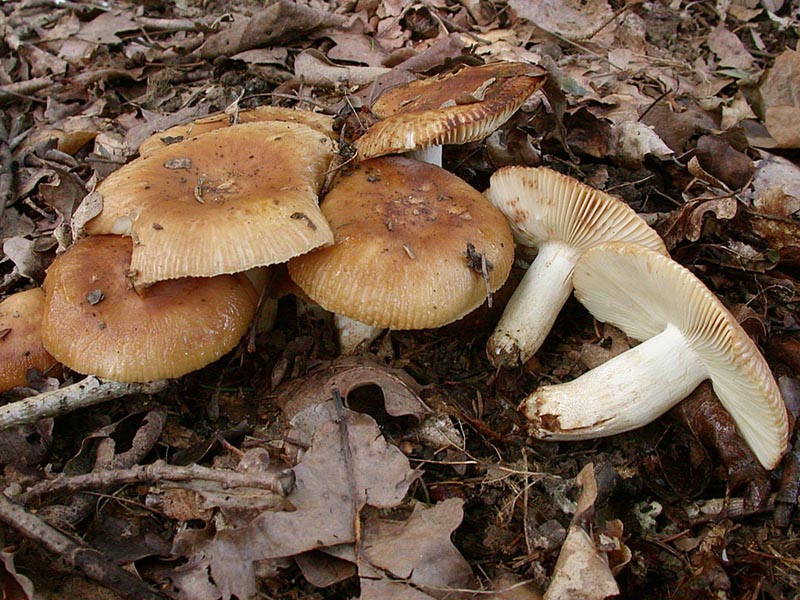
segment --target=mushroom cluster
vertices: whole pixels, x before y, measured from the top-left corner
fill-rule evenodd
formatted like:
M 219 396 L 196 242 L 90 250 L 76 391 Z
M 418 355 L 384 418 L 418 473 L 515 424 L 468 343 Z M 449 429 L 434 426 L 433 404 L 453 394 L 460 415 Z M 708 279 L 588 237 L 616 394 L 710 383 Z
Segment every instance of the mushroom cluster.
M 142 382 L 177 377 L 213 362 L 235 347 L 250 325 L 267 277 L 257 271 L 332 241 L 332 233 L 318 206 L 318 196 L 334 156 L 332 119 L 312 113 L 282 109 L 240 111 L 238 124 L 231 124 L 227 115 L 213 116 L 150 138 L 143 144 L 140 157 L 108 176 L 96 189 L 103 209 L 83 227 L 89 236 L 79 240 L 54 260 L 45 277 L 42 328 L 43 345 L 55 358 L 75 371 L 124 382 Z
M 336 315 L 342 351 L 351 351 L 380 330 L 434 328 L 459 319 L 492 297 L 510 274 L 515 244 L 539 251 L 487 343 L 488 358 L 497 368 L 522 365 L 538 351 L 571 291 L 597 319 L 614 324 L 641 344 L 570 383 L 540 387 L 519 406 L 534 437 L 562 440 L 592 438 L 626 431 L 653 421 L 707 378 L 764 467 L 775 467 L 788 446 L 788 419 L 782 397 L 763 356 L 719 300 L 690 272 L 671 260 L 661 238 L 624 202 L 547 168 L 507 167 L 494 172 L 484 195 L 441 167 L 441 145 L 482 140 L 511 117 L 544 82 L 543 69 L 523 63 L 493 63 L 417 81 L 389 90 L 371 107 L 377 120 L 355 143 L 354 163 L 342 165 L 326 185 L 337 150 L 332 117 L 303 111 L 269 107 L 208 117 L 160 133 L 142 143 L 140 157 L 110 175 L 97 188 L 103 210 L 84 225 L 89 237 L 78 241 L 52 263 L 41 291 L 33 291 L 24 299 L 42 316 L 42 355 L 20 319 L 22 298 L 0 303 L 0 351 L 17 339 L 29 344 L 30 361 L 13 366 L 11 381 L 24 382 L 27 368 L 48 369 L 58 360 L 76 371 L 127 382 L 176 377 L 208 364 L 233 349 L 249 326 L 268 277 L 252 271 L 285 262 L 298 292 Z

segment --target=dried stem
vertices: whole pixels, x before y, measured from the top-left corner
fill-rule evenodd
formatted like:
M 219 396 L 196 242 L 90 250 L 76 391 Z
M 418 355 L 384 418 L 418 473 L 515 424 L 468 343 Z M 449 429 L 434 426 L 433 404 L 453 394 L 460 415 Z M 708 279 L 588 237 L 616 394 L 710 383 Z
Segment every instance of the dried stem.
M 41 418 L 61 416 L 76 410 L 134 393 L 154 394 L 166 388 L 168 383 L 166 380 L 144 383 L 125 383 L 100 379 L 93 376 L 89 376 L 79 382 L 54 391 L 44 393 L 0 407 L 0 430 L 15 426 L 35 422 Z
M 167 598 L 168 596 L 154 592 L 141 580 L 127 571 L 105 559 L 100 552 L 73 540 L 28 512 L 0 493 L 0 521 L 13 528 L 38 545 L 56 555 L 68 565 L 80 571 L 92 580 L 126 598 L 137 600 L 154 600 Z
M 235 471 L 209 468 L 197 465 L 181 466 L 172 465 L 160 460 L 148 465 L 139 465 L 125 469 L 106 469 L 75 476 L 60 475 L 52 480 L 39 483 L 14 498 L 18 502 L 26 504 L 42 496 L 89 489 L 105 489 L 126 484 L 141 483 L 189 481 L 200 480 L 217 482 L 230 488 L 245 487 L 264 489 L 284 497 L 288 496 L 294 486 L 295 479 L 293 471 L 289 469 L 273 474 L 240 473 Z

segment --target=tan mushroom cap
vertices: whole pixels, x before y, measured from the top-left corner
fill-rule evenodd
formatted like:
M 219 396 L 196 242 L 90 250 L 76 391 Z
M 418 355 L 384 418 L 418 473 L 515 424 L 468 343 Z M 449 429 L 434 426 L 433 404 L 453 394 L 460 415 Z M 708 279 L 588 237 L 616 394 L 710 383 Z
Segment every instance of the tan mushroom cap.
M 92 235 L 105 234 L 128 235 L 135 239 L 131 267 L 136 286 L 184 276 L 199 277 L 244 271 L 250 268 L 278 263 L 332 241 L 332 232 L 318 209 L 317 196 L 333 156 L 333 144 L 328 137 L 302 124 L 270 121 L 237 125 L 214 131 L 158 150 L 146 157 L 137 159 L 113 173 L 98 186 L 97 191 L 103 198 L 103 211 L 86 225 L 86 231 Z
M 289 261 L 289 272 L 293 280 L 315 301 L 326 309 L 372 326 L 396 329 L 413 329 L 437 327 L 459 319 L 487 299 L 487 287 L 484 278 L 474 267 L 485 257 L 489 286 L 493 292 L 507 279 L 513 260 L 513 239 L 505 219 L 479 192 L 454 175 L 434 165 L 398 156 L 365 160 L 339 176 L 320 207 L 334 230 L 335 244 Z M 474 247 L 472 267 L 467 258 L 468 247 Z
M 733 418 L 742 436 L 765 467 L 774 468 L 787 448 L 789 435 L 787 413 L 778 387 L 765 360 L 754 343 L 716 296 L 691 272 L 669 258 L 641 246 L 617 243 L 609 243 L 598 246 L 584 254 L 575 267 L 573 279 L 576 297 L 598 319 L 612 324 L 637 340 L 649 340 L 671 325 L 682 332 L 687 345 L 701 360 L 717 396 Z
M 500 62 L 474 67 L 465 67 L 456 73 L 433 77 L 394 88 L 381 96 L 370 109 L 382 120 L 374 124 L 356 143 L 360 159 L 421 149 L 433 145 L 465 143 L 482 139 L 506 122 L 544 82 L 546 71 L 536 66 L 523 63 L 506 63 Z
M 539 246 L 549 241 L 560 241 L 583 252 L 600 242 L 621 241 L 643 245 L 666 255 L 666 248 L 662 239 L 637 213 L 620 199 L 546 167 L 526 167 L 513 166 L 500 168 L 492 176 L 487 196 L 507 217 L 517 241 L 526 246 Z
M 44 294 L 41 288 L 35 288 L 10 295 L 0 303 L 0 392 L 28 384 L 27 373 L 32 368 L 44 373 L 58 362 L 45 349 L 42 342 L 41 326 L 44 307 Z
M 132 240 L 118 236 L 90 236 L 77 242 L 53 262 L 44 281 L 46 304 L 42 323 L 44 346 L 64 364 L 78 372 L 125 382 L 139 382 L 178 377 L 209 364 L 234 348 L 246 331 L 253 317 L 258 299 L 257 293 L 243 274 L 223 275 L 211 278 L 183 278 L 157 283 L 137 293 L 127 278 L 131 255 Z
M 232 115 L 225 113 L 217 113 L 200 118 L 185 124 L 175 126 L 154 134 L 142 142 L 138 149 L 140 157 L 144 157 L 165 146 L 207 133 L 222 128 L 232 126 L 235 122 Z M 249 109 L 239 110 L 236 123 L 245 123 L 271 121 L 290 122 L 304 124 L 331 138 L 336 138 L 333 128 L 333 117 L 319 113 L 304 110 L 270 106 L 262 106 Z

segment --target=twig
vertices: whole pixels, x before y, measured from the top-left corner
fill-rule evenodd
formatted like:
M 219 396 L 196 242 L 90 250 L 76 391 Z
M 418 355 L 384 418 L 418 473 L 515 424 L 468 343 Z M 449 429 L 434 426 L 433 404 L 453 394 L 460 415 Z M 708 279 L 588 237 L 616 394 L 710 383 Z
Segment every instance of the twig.
M 190 19 L 166 18 L 153 18 L 140 16 L 136 18 L 136 22 L 146 29 L 153 31 L 199 31 L 205 29 Z
M 153 591 L 141 580 L 129 572 L 105 559 L 101 553 L 90 547 L 78 543 L 36 517 L 32 515 L 0 493 L 0 521 L 13 528 L 43 548 L 56 555 L 70 566 L 79 570 L 92 580 L 124 597 L 134 600 L 156 600 L 171 597 Z
M 72 472 L 73 477 L 93 472 L 100 472 L 111 469 L 126 469 L 138 464 L 152 449 L 160 437 L 166 418 L 166 410 L 162 407 L 156 407 L 146 415 L 133 437 L 128 450 L 116 454 L 116 446 L 111 437 L 101 437 L 93 450 L 94 456 L 93 464 L 87 464 L 86 470 Z M 41 508 L 37 515 L 60 530 L 70 530 L 92 514 L 96 507 L 96 498 L 89 494 L 75 494 L 67 498 L 65 504 L 49 504 Z
M 210 468 L 197 465 L 182 466 L 170 465 L 161 459 L 149 465 L 139 465 L 125 469 L 106 469 L 75 476 L 59 475 L 54 479 L 36 484 L 26 491 L 14 497 L 15 501 L 25 505 L 42 496 L 91 489 L 106 489 L 126 484 L 188 481 L 199 480 L 217 482 L 230 488 L 245 487 L 264 489 L 284 497 L 290 495 L 295 483 L 295 474 L 290 468 L 274 474 L 241 473 L 236 471 Z
M 100 379 L 93 376 L 89 376 L 79 382 L 54 391 L 44 393 L 0 407 L 0 430 L 15 426 L 34 422 L 43 418 L 60 416 L 76 410 L 134 393 L 154 394 L 166 388 L 168 384 L 166 380 L 144 383 L 125 383 Z

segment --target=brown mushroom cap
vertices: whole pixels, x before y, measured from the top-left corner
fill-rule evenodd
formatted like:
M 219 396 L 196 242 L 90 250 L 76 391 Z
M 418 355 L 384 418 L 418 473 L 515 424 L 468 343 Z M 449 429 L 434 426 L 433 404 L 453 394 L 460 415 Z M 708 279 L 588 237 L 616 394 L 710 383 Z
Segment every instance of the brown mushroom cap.
M 328 137 L 302 124 L 270 121 L 237 125 L 214 131 L 158 150 L 146 157 L 137 159 L 113 173 L 98 186 L 97 191 L 103 198 L 103 211 L 85 225 L 89 234 L 129 235 L 135 239 L 131 267 L 136 285 L 185 276 L 199 277 L 244 271 L 250 268 L 278 263 L 332 241 L 332 232 L 319 211 L 317 197 L 333 155 L 333 144 Z
M 44 346 L 61 362 L 76 371 L 125 382 L 140 382 L 177 377 L 207 365 L 231 350 L 245 333 L 254 314 L 258 298 L 254 289 L 243 274 L 218 276 L 211 278 L 183 278 L 157 283 L 137 293 L 128 280 L 132 240 L 117 236 L 90 236 L 77 242 L 52 262 L 43 285 L 46 301 L 42 324 Z
M 487 285 L 480 271 L 482 259 L 486 261 L 489 286 L 493 292 L 507 279 L 513 260 L 513 238 L 505 218 L 476 190 L 454 175 L 434 165 L 398 156 L 366 160 L 339 176 L 320 207 L 334 230 L 334 244 L 289 261 L 289 273 L 296 283 L 315 301 L 326 309 L 376 327 L 411 329 L 438 327 L 458 319 L 480 305 L 487 297 Z
M 394 88 L 381 96 L 370 109 L 382 120 L 374 124 L 356 143 L 360 159 L 421 149 L 433 145 L 466 143 L 484 138 L 508 120 L 519 108 L 544 82 L 544 70 L 533 65 L 521 63 L 493 63 L 475 67 L 466 67 L 456 73 L 433 77 Z
M 232 116 L 226 113 L 218 113 L 200 118 L 189 123 L 175 126 L 154 134 L 141 143 L 138 150 L 140 157 L 144 157 L 165 146 L 207 133 L 222 128 L 231 126 L 235 123 L 245 123 L 271 121 L 292 122 L 306 125 L 333 139 L 336 135 L 333 130 L 333 117 L 316 112 L 280 107 L 264 106 L 239 111 L 235 122 Z
M 45 349 L 42 343 L 41 326 L 44 303 L 44 294 L 41 288 L 35 288 L 10 295 L 0 303 L 0 392 L 28 384 L 27 373 L 31 368 L 43 372 L 53 367 L 57 362 Z

